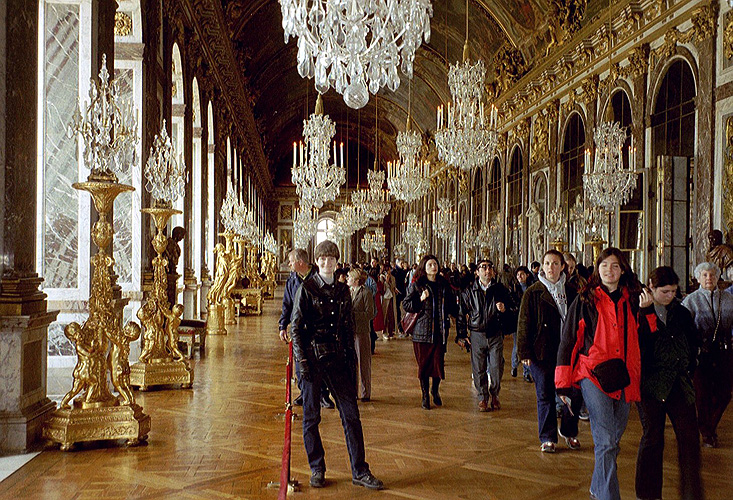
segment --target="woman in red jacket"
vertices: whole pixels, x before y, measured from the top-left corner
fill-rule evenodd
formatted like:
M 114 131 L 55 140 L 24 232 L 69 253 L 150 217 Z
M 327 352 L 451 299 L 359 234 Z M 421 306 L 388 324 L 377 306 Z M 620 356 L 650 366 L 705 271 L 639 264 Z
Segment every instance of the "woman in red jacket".
M 580 386 L 589 414 L 595 450 L 595 463 L 590 490 L 591 498 L 601 500 L 620 500 L 616 458 L 620 450 L 619 444 L 626 427 L 631 403 L 640 401 L 640 384 L 641 364 L 636 320 L 641 285 L 619 249 L 607 247 L 596 261 L 595 270 L 588 283 L 571 306 L 564 323 L 555 376 L 557 392 L 567 405 L 571 388 Z

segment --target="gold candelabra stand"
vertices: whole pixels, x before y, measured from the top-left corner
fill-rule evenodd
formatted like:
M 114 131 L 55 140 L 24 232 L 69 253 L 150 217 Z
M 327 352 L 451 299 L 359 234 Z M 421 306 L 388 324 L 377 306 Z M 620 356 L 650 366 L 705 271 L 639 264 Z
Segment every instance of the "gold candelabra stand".
M 277 258 L 275 254 L 268 250 L 264 250 L 261 262 L 261 272 L 266 276 L 262 284 L 264 294 L 266 298 L 270 299 L 274 298 L 274 292 L 277 284 L 275 279 L 276 275 Z
M 92 238 L 99 250 L 92 258 L 93 271 L 89 305 L 89 316 L 83 325 L 71 322 L 65 329 L 65 335 L 74 343 L 78 358 L 73 374 L 73 386 L 63 399 L 59 407 L 44 425 L 43 434 L 46 439 L 60 444 L 62 450 L 67 451 L 77 442 L 125 439 L 128 445 L 135 445 L 146 439 L 150 429 L 150 418 L 136 402 L 130 387 L 129 344 L 140 336 L 140 326 L 131 321 L 123 328 L 115 307 L 111 271 L 114 260 L 106 251 L 113 239 L 114 229 L 108 218 L 115 199 L 120 193 L 135 190 L 132 186 L 117 183 L 113 175 L 92 174 L 87 182 L 75 183 L 71 187 L 90 193 L 99 217 L 92 230 Z M 110 382 L 119 395 L 115 396 L 108 390 Z
M 144 390 L 151 386 L 180 384 L 181 388 L 191 388 L 194 377 L 194 371 L 178 347 L 178 328 L 182 318 L 183 308 L 181 304 L 170 305 L 167 296 L 167 276 L 166 272 L 167 260 L 163 255 L 166 249 L 167 241 L 164 230 L 171 215 L 183 213 L 162 204 L 156 204 L 155 208 L 145 208 L 140 210 L 153 218 L 157 231 L 152 243 L 157 254 L 152 261 L 154 272 L 153 288 L 150 297 L 137 313 L 143 328 L 142 350 L 138 362 L 131 367 L 130 384 Z
M 247 246 L 247 264 L 245 272 L 246 275 L 249 280 L 249 288 L 263 288 L 263 280 L 259 273 L 258 257 L 257 246 L 253 243 L 249 243 Z
M 238 274 L 231 272 L 237 257 L 234 252 L 233 243 L 235 234 L 229 230 L 218 235 L 225 238 L 225 244 L 219 243 L 215 246 L 216 262 L 213 283 L 207 296 L 208 310 L 206 324 L 206 331 L 208 335 L 226 335 L 226 311 L 230 309 L 229 313 L 234 320 L 234 306 L 231 297 L 231 291 L 234 287 L 238 278 Z
M 599 238 L 593 239 L 585 241 L 585 245 L 590 245 L 592 249 L 593 258 L 592 262 L 595 263 L 604 247 L 608 242 L 605 240 Z

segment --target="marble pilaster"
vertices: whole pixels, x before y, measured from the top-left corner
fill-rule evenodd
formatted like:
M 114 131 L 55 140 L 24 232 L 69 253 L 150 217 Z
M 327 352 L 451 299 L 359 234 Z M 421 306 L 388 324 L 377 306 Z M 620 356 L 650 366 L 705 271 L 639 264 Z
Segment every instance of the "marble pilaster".
M 212 282 L 208 268 L 204 266 L 202 269 L 202 277 L 200 285 L 200 302 L 200 317 L 204 317 L 207 313 L 207 297 L 212 284 Z
M 183 319 L 198 319 L 198 292 L 199 286 L 195 275 L 192 269 L 186 268 L 184 271 L 184 283 L 183 302 L 184 308 Z

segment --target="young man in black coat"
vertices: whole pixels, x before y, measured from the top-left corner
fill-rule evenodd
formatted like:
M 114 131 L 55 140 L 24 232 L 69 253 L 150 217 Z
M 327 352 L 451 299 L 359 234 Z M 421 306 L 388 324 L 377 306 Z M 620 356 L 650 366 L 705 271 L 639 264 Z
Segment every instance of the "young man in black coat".
M 302 249 L 292 249 L 288 256 L 288 261 L 291 272 L 285 286 L 282 305 L 282 312 L 279 321 L 279 336 L 282 341 L 286 343 L 290 341 L 287 330 L 290 323 L 294 297 L 298 289 L 304 280 L 318 272 L 318 268 L 309 263 L 307 252 Z M 333 409 L 335 406 L 329 395 L 328 389 L 324 382 L 321 392 L 321 406 L 328 409 Z M 302 390 L 299 365 L 296 360 L 296 372 L 299 390 Z M 294 400 L 294 404 L 298 405 L 302 405 L 302 395 L 298 395 Z
M 343 427 L 352 470 L 352 483 L 372 489 L 383 489 L 383 483 L 372 475 L 365 457 L 363 433 L 357 404 L 356 377 L 355 327 L 351 295 L 347 285 L 335 280 L 334 273 L 339 256 L 339 250 L 335 243 L 325 240 L 316 247 L 315 256 L 319 271 L 305 280 L 295 295 L 292 316 L 292 330 L 293 354 L 300 364 L 303 400 L 303 418 L 302 422 L 304 443 L 311 471 L 310 485 L 315 488 L 325 487 L 325 454 L 319 431 L 320 415 L 320 385 L 325 381 L 336 400 Z
M 461 293 L 459 313 L 457 320 L 457 341 L 463 348 L 467 344 L 471 346 L 471 360 L 474 384 L 482 399 L 478 406 L 481 412 L 500 410 L 499 392 L 504 368 L 502 319 L 512 307 L 512 300 L 506 287 L 497 282 L 493 263 L 486 258 L 478 261 L 477 278 L 473 284 Z

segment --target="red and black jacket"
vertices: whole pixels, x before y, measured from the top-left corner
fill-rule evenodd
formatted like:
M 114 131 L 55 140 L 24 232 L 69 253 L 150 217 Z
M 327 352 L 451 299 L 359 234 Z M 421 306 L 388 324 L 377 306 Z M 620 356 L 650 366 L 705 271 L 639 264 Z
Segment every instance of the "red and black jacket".
M 624 358 L 624 328 L 628 342 L 625 360 L 631 383 L 624 391 L 626 402 L 640 401 L 641 360 L 636 316 L 638 312 L 630 300 L 627 288 L 622 288 L 617 303 L 600 287 L 593 289 L 594 304 L 584 300 L 579 296 L 570 307 L 563 329 L 558 355 L 555 376 L 556 387 L 560 395 L 572 387 L 577 387 L 583 378 L 589 378 L 601 391 L 600 384 L 590 371 L 597 365 L 612 358 Z M 620 399 L 622 391 L 606 394 L 613 399 Z

